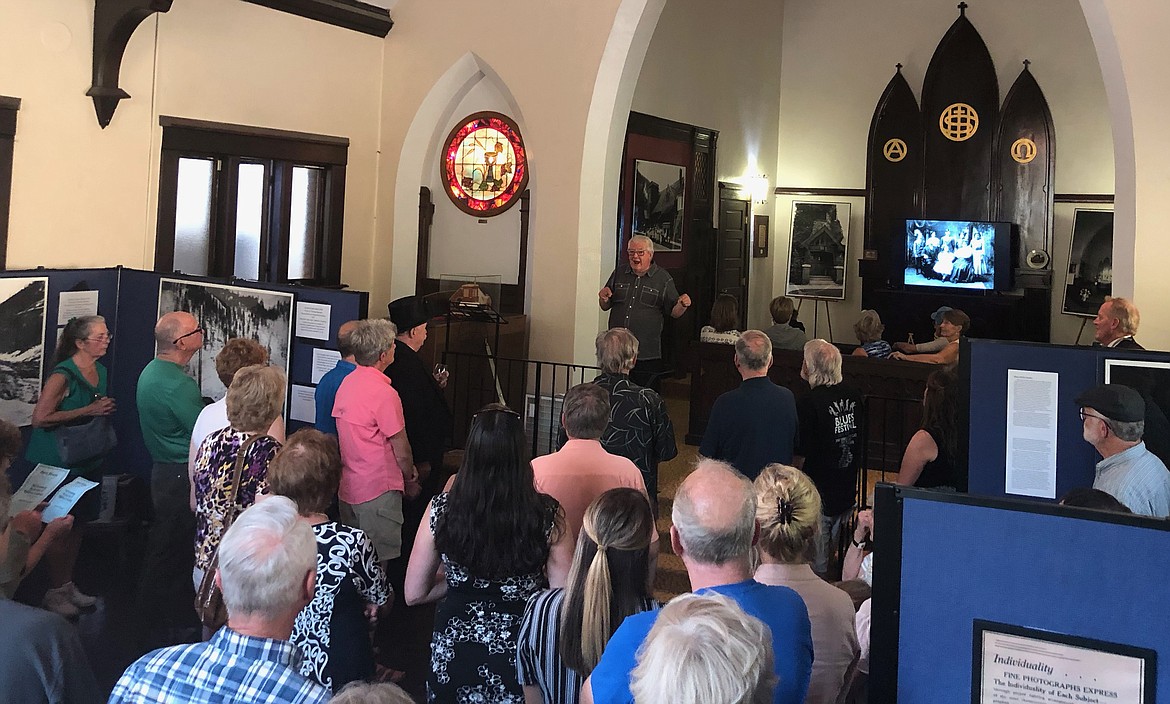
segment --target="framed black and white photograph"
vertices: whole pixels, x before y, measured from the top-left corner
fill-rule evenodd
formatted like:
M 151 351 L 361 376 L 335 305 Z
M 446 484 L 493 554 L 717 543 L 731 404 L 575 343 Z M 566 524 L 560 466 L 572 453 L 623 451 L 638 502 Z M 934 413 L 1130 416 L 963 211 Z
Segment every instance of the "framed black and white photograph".
M 235 286 L 161 278 L 159 295 L 159 316 L 172 311 L 185 311 L 194 315 L 204 330 L 205 345 L 190 363 L 190 371 L 199 384 L 203 397 L 220 399 L 227 392 L 215 371 L 214 358 L 230 338 L 240 337 L 256 340 L 268 350 L 270 363 L 288 374 L 293 322 L 294 294 Z
M 44 347 L 48 277 L 18 277 L 14 278 L 0 278 L 0 382 L 0 418 L 20 427 L 30 425 L 33 409 L 39 396 L 44 368 Z
M 635 160 L 632 230 L 634 234 L 648 236 L 654 243 L 656 252 L 677 252 L 683 250 L 683 229 L 685 206 L 686 166 L 643 160 Z
M 1070 254 L 1062 312 L 1069 315 L 1095 317 L 1101 305 L 1112 292 L 1112 268 L 1113 214 L 1112 210 L 1090 209 L 1077 209 L 1074 214 L 1073 232 L 1070 243 Z
M 796 297 L 841 300 L 845 299 L 845 284 L 850 206 L 847 202 L 797 202 L 793 203 L 787 288 L 786 295 Z
M 1139 392 L 1146 404 L 1144 433 L 1143 438 L 1148 450 L 1157 456 L 1165 463 L 1170 463 L 1170 363 L 1141 359 L 1105 359 L 1104 383 L 1125 385 Z

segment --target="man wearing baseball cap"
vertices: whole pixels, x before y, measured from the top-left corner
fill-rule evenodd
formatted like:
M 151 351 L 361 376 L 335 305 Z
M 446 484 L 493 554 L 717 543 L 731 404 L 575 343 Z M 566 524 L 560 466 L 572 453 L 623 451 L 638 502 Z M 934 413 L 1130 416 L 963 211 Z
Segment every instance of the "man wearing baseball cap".
M 1083 424 L 1083 436 L 1104 458 L 1097 464 L 1093 488 L 1108 492 L 1135 513 L 1160 518 L 1170 517 L 1170 473 L 1159 458 L 1148 451 L 1142 439 L 1144 430 L 1145 402 L 1137 391 L 1121 384 L 1104 384 L 1084 392 L 1076 398 Z
M 941 335 L 939 328 L 945 313 L 953 309 L 948 306 L 941 306 L 930 316 L 934 325 L 935 337 L 930 341 L 922 343 L 898 342 L 894 344 L 896 350 L 905 354 L 927 354 L 939 352 L 945 348 L 948 343 L 947 339 Z

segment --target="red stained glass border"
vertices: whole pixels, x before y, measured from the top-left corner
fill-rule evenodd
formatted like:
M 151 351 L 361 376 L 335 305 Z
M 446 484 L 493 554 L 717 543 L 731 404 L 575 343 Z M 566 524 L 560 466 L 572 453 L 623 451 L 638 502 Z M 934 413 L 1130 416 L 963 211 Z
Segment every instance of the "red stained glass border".
M 493 112 L 484 112 L 471 115 L 461 120 L 451 132 L 446 141 L 441 167 L 446 193 L 455 205 L 465 212 L 479 216 L 492 216 L 500 214 L 518 202 L 518 197 L 526 187 L 529 177 L 526 150 L 518 128 L 514 121 L 502 114 Z M 461 144 L 466 137 L 476 131 L 485 128 L 495 130 L 508 141 L 515 155 L 515 161 L 512 180 L 504 191 L 488 199 L 478 198 L 465 191 L 456 173 L 456 164 Z

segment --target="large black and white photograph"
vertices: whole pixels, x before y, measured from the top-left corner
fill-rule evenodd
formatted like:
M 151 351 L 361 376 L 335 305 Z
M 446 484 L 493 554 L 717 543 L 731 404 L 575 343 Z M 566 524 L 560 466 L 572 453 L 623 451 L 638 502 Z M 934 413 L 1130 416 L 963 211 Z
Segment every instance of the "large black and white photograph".
M 44 344 L 48 282 L 47 277 L 20 277 L 16 278 L 0 278 L 0 379 L 0 418 L 20 427 L 31 424 L 32 412 L 40 393 L 44 359 Z
M 1125 385 L 1139 392 L 1145 402 L 1145 425 L 1143 439 L 1148 449 L 1170 467 L 1170 363 L 1147 360 L 1117 359 L 1105 359 L 1105 383 Z
M 1112 293 L 1112 268 L 1113 214 L 1112 210 L 1086 209 L 1077 209 L 1074 214 L 1073 232 L 1071 237 L 1069 263 L 1062 312 L 1071 315 L 1095 317 L 1101 305 Z
M 686 167 L 653 161 L 635 160 L 633 218 L 632 226 L 634 234 L 644 235 L 653 241 L 657 252 L 677 252 L 683 249 L 683 229 L 685 206 Z
M 848 245 L 849 203 L 805 202 L 793 202 L 787 289 L 786 295 L 796 297 L 843 300 L 845 296 L 845 277 Z
M 174 311 L 185 311 L 194 315 L 204 330 L 205 345 L 190 362 L 190 370 L 199 384 L 203 397 L 221 399 L 226 391 L 215 370 L 214 358 L 229 339 L 239 337 L 256 340 L 268 350 L 270 363 L 288 374 L 294 305 L 294 294 L 241 287 L 163 278 L 160 283 L 158 316 Z

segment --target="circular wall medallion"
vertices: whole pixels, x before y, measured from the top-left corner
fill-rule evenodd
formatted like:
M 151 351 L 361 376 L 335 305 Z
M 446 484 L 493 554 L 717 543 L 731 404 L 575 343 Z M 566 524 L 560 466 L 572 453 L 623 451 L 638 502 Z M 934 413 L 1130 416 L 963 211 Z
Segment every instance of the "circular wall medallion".
M 1028 138 L 1024 137 L 1016 140 L 1011 146 L 1010 152 L 1013 159 L 1020 164 L 1027 164 L 1034 160 L 1037 155 L 1037 147 L 1034 141 Z
M 1048 264 L 1050 259 L 1049 255 L 1045 250 L 1033 250 L 1028 252 L 1025 259 L 1026 265 L 1031 269 L 1037 270 L 1045 268 Z
M 965 141 L 973 136 L 977 131 L 979 124 L 979 118 L 975 108 L 965 103 L 954 103 L 946 108 L 940 116 L 939 121 L 940 130 L 945 137 L 952 141 Z
M 907 144 L 902 140 L 898 138 L 892 138 L 885 143 L 883 150 L 883 155 L 888 161 L 896 163 L 901 161 L 907 156 L 908 150 Z
M 525 148 L 517 125 L 509 118 L 496 112 L 482 112 L 466 117 L 452 130 L 447 139 L 440 166 L 447 195 L 457 207 L 469 214 L 482 217 L 498 215 L 514 205 L 527 184 L 529 175 Z

